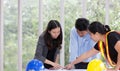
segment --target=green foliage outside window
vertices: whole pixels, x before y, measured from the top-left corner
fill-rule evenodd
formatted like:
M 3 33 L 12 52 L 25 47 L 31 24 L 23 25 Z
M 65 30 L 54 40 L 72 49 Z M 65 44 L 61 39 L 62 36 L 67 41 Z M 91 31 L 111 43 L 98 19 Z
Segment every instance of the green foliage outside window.
M 18 46 L 17 44 L 18 34 L 17 30 L 18 26 L 18 19 L 17 21 L 18 15 L 18 10 L 17 0 L 4 0 L 4 36 L 5 34 L 4 39 L 5 44 L 4 51 L 4 71 L 17 71 L 17 56 Z M 23 71 L 24 71 L 26 66 L 27 62 L 31 60 L 34 56 L 35 51 L 38 38 L 39 22 L 38 24 L 39 14 L 39 0 L 23 0 L 22 10 L 22 14 L 23 32 L 23 45 L 22 49 L 23 67 Z M 81 2 L 78 0 L 65 0 L 65 7 L 64 20 L 65 45 L 65 63 L 66 65 L 69 61 L 69 42 L 70 30 L 74 25 L 76 19 L 80 17 L 82 17 Z M 87 3 L 87 12 L 86 16 L 90 21 L 91 22 L 97 20 L 103 23 L 104 25 L 105 21 L 105 0 L 88 0 Z M 45 28 L 49 20 L 54 19 L 56 19 L 60 21 L 60 3 L 59 5 L 60 0 L 43 0 L 43 22 L 44 28 Z M 109 23 L 110 27 L 114 30 L 120 30 L 120 9 L 119 4 L 120 6 L 120 2 L 119 0 L 113 1 L 115 0 L 111 0 L 110 4 L 109 17 Z

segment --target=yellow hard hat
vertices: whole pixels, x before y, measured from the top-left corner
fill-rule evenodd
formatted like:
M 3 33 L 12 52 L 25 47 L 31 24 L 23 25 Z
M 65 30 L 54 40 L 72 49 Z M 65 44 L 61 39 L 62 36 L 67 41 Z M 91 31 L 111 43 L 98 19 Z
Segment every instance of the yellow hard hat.
M 87 67 L 87 71 L 105 71 L 106 69 L 106 68 L 103 62 L 99 59 L 92 59 L 94 60 L 90 61 Z

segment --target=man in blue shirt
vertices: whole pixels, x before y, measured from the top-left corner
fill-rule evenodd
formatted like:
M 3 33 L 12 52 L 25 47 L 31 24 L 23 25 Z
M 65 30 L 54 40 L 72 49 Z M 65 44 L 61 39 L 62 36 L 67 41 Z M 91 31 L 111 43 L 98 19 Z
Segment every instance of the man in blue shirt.
M 90 35 L 88 33 L 87 28 L 89 24 L 89 21 L 87 19 L 83 18 L 78 18 L 75 23 L 75 27 L 72 28 L 70 34 L 70 46 L 69 47 L 70 57 L 69 61 L 71 62 L 77 58 L 77 57 L 91 49 L 94 45 L 95 43 L 90 37 Z M 90 61 L 95 58 L 96 58 L 97 54 L 96 56 L 89 58 L 86 60 L 84 60 L 84 61 L 77 64 L 75 66 L 76 69 L 86 69 L 89 61 Z

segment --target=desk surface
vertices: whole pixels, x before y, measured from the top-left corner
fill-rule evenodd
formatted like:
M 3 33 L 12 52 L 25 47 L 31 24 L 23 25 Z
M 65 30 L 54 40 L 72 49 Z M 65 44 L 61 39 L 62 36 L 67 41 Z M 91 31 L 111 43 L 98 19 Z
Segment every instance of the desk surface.
M 64 69 L 61 69 L 57 70 L 42 70 L 45 71 L 87 71 L 84 69 L 76 69 L 68 70 Z

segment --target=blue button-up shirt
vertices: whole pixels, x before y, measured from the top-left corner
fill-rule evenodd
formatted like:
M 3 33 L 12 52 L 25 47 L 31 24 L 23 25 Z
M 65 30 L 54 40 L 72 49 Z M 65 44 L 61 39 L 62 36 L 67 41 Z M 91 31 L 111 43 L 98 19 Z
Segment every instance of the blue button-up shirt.
M 70 62 L 76 59 L 77 57 L 86 52 L 92 48 L 94 47 L 95 43 L 92 39 L 91 39 L 89 34 L 87 34 L 82 37 L 78 36 L 80 35 L 78 34 L 76 29 L 75 28 L 75 27 L 71 29 L 70 37 L 70 41 L 69 50 L 70 56 L 69 60 Z M 84 62 L 88 62 L 97 57 L 96 56 L 98 57 L 98 55 L 92 57 L 91 57 L 83 61 Z

